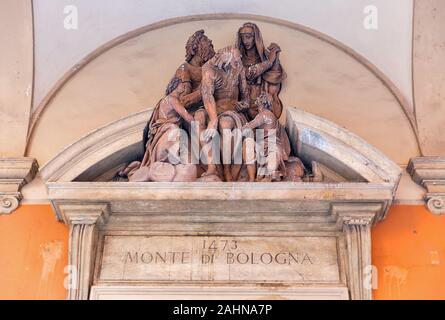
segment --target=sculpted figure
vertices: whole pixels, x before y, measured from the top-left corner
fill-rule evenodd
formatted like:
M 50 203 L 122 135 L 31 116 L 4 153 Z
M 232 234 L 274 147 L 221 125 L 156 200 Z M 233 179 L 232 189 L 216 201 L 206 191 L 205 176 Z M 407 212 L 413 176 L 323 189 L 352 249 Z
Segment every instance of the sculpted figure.
M 224 146 L 224 130 L 230 131 L 236 128 L 241 129 L 242 125 L 247 122 L 247 118 L 245 114 L 249 108 L 249 94 L 244 69 L 241 60 L 241 55 L 238 49 L 234 47 L 227 47 L 217 52 L 217 54 L 203 66 L 202 94 L 204 105 L 208 115 L 208 125 L 204 135 L 205 141 L 210 141 L 218 130 L 221 135 L 221 145 Z M 236 180 L 242 165 L 235 165 L 231 164 L 224 164 L 224 175 L 225 181 L 231 181 Z M 217 175 L 217 170 L 213 155 L 210 151 L 208 169 L 204 175 Z
M 202 67 L 207 61 L 213 57 L 215 53 L 212 41 L 205 35 L 204 30 L 199 30 L 192 35 L 188 40 L 186 46 L 186 61 L 176 70 L 174 78 L 180 80 L 175 82 L 180 82 L 178 96 L 181 105 L 188 110 L 198 124 L 198 136 L 205 127 L 206 121 L 206 113 L 203 107 L 201 90 L 202 72 Z M 156 161 L 146 157 L 154 152 L 147 149 L 150 144 L 150 140 L 154 141 L 158 141 L 158 137 L 155 137 L 151 129 L 157 126 L 165 120 L 160 118 L 160 113 L 155 111 L 145 127 L 143 134 L 143 144 L 145 153 L 143 162 L 145 166 Z M 131 177 L 134 172 L 141 167 L 141 162 L 134 162 L 120 173 L 121 176 L 126 176 Z M 179 121 L 176 125 L 189 129 L 189 122 Z
M 287 77 L 279 60 L 281 48 L 273 43 L 266 49 L 259 29 L 254 23 L 246 23 L 238 30 L 236 46 L 231 46 L 215 52 L 212 42 L 200 29 L 188 39 L 186 46 L 186 61 L 176 70 L 175 75 L 167 87 L 166 95 L 157 105 L 144 131 L 143 139 L 144 151 L 144 159 L 132 163 L 118 174 L 122 177 L 128 177 L 130 181 L 196 181 L 200 176 L 199 181 L 237 181 L 246 179 L 246 170 L 249 181 L 300 181 L 305 168 L 298 158 L 290 156 L 290 144 L 285 128 L 278 122 L 283 110 L 283 105 L 279 98 L 282 82 Z M 242 140 L 241 131 L 249 129 L 255 134 L 256 130 L 264 130 L 264 145 L 260 144 L 252 138 Z M 180 149 L 185 141 L 196 146 L 197 136 L 202 149 L 187 146 L 187 155 L 184 160 Z M 257 151 L 266 157 L 266 161 L 247 156 L 249 148 Z M 243 168 L 243 161 L 250 163 Z M 286 178 L 286 168 L 290 174 Z M 223 160 L 222 167 L 218 160 Z M 207 162 L 203 161 L 207 155 Z M 190 159 L 190 150 L 193 154 Z
M 260 30 L 256 24 L 252 23 L 245 23 L 238 31 L 237 36 L 236 45 L 241 53 L 243 65 L 246 71 L 247 82 L 250 90 L 250 98 L 251 106 L 249 113 L 252 119 L 256 116 L 257 110 L 255 103 L 258 96 L 263 92 L 268 93 L 272 98 L 272 111 L 279 120 L 283 110 L 283 105 L 279 97 L 283 80 L 287 77 L 280 63 L 280 55 L 281 49 L 277 44 L 273 43 L 266 49 L 264 45 Z
M 183 120 L 190 124 L 194 120 L 193 116 L 186 110 L 180 101 L 180 97 L 187 88 L 179 78 L 173 78 L 168 85 L 165 97 L 159 101 L 152 114 L 147 126 L 145 152 L 142 162 L 134 162 L 124 170 L 123 175 L 127 175 L 131 181 L 147 181 L 152 180 L 152 173 L 148 170 L 141 170 L 141 168 L 147 168 L 156 163 L 157 171 L 166 171 L 164 176 L 172 176 L 171 178 L 167 177 L 167 180 L 172 180 L 176 172 L 173 166 L 159 165 L 159 163 L 169 163 L 174 160 L 175 164 L 180 163 L 180 159 L 179 141 L 180 137 L 179 132 Z M 137 177 L 133 178 L 136 173 Z M 184 166 L 181 170 L 185 170 Z
M 283 110 L 283 105 L 279 97 L 281 91 L 282 83 L 287 76 L 282 67 L 280 61 L 280 55 L 281 49 L 277 44 L 273 43 L 266 49 L 262 38 L 261 32 L 256 24 L 247 22 L 238 30 L 236 44 L 242 55 L 242 60 L 245 71 L 250 94 L 250 101 L 251 105 L 248 111 L 250 120 L 254 118 L 258 113 L 258 107 L 255 102 L 262 93 L 266 93 L 270 98 L 272 106 L 272 111 L 277 119 L 281 117 Z M 281 141 L 282 147 L 287 156 L 290 156 L 291 150 L 289 139 L 287 133 L 282 125 L 280 130 L 277 134 L 277 138 Z
M 282 128 L 281 124 L 273 112 L 273 106 L 268 94 L 262 93 L 255 101 L 258 113 L 252 121 L 243 126 L 244 135 L 249 137 L 244 140 L 243 157 L 247 167 L 248 176 L 250 182 L 259 181 L 281 181 L 286 175 L 286 168 L 285 163 L 288 159 L 288 154 L 284 148 L 279 134 Z M 255 143 L 253 139 L 253 132 L 256 130 L 262 130 L 263 141 Z M 255 149 L 261 148 L 260 151 Z
M 147 166 L 155 162 L 168 162 L 169 151 L 171 156 L 175 157 L 178 153 L 171 154 L 173 146 L 179 146 L 178 142 L 179 136 L 175 137 L 178 139 L 171 139 L 176 135 L 172 134 L 169 138 L 169 133 L 174 130 L 178 131 L 181 126 L 181 121 L 184 120 L 190 124 L 194 119 L 192 115 L 184 108 L 180 101 L 180 97 L 186 89 L 184 83 L 178 78 L 173 78 L 170 82 L 166 90 L 166 95 L 156 106 L 149 122 L 149 130 L 147 137 L 146 151 L 141 166 Z
M 192 35 L 188 40 L 186 46 L 186 60 L 176 71 L 175 76 L 183 82 L 185 89 L 180 98 L 182 104 L 194 115 L 195 119 L 199 124 L 200 132 L 204 129 L 206 120 L 205 111 L 203 107 L 201 86 L 202 76 L 202 66 L 215 55 L 214 48 L 212 42 L 205 34 L 204 30 L 199 30 Z

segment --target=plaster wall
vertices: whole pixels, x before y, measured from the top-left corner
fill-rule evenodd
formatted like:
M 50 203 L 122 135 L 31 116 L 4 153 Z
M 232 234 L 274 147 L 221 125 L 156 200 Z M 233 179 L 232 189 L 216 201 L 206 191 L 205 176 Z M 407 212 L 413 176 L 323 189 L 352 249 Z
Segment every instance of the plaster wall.
M 65 147 L 79 139 L 90 131 L 136 112 L 153 107 L 162 96 L 166 85 L 178 66 L 184 61 L 184 45 L 189 36 L 196 30 L 204 28 L 218 49 L 234 43 L 236 32 L 244 20 L 228 19 L 190 22 L 174 25 L 151 31 L 129 40 L 99 56 L 76 74 L 60 91 L 51 102 L 35 127 L 34 134 L 29 142 L 28 155 L 37 158 L 42 166 Z M 286 107 L 296 107 L 330 120 L 357 134 L 384 153 L 397 163 L 403 165 L 408 163 L 409 158 L 419 154 L 415 133 L 401 107 L 389 90 L 374 74 L 352 57 L 336 47 L 315 37 L 291 28 L 271 23 L 256 21 L 262 30 L 266 45 L 274 41 L 279 43 L 283 51 L 281 60 L 288 74 L 281 97 Z
M 26 142 L 29 116 L 31 111 L 33 80 L 33 27 L 31 1 L 29 0 L 18 1 L 14 0 L 2 0 L 0 3 L 0 37 L 1 41 L 0 62 L 0 157 L 15 156 L 23 156 Z
M 443 131 L 445 120 L 445 31 L 445 2 L 440 0 L 422 0 L 415 3 L 416 15 L 415 13 L 414 54 L 413 60 L 414 70 L 414 88 L 417 119 L 419 128 L 419 135 L 424 155 L 429 156 L 443 156 L 445 153 L 445 135 L 439 133 Z
M 202 14 L 228 13 L 261 15 L 281 19 L 306 26 L 326 34 L 345 44 L 364 56 L 385 73 L 400 89 L 407 100 L 412 102 L 411 65 L 412 29 L 412 0 L 375 0 L 371 2 L 367 0 L 282 0 L 271 2 L 267 0 L 257 0 L 254 5 L 249 0 L 184 0 L 180 1 L 170 0 L 159 1 L 155 0 L 94 0 L 34 0 L 35 29 L 36 39 L 36 78 L 34 107 L 37 107 L 50 89 L 63 74 L 96 48 L 113 39 L 132 30 L 167 19 Z M 378 9 L 379 30 L 368 30 L 364 28 L 363 23 L 366 16 L 364 9 L 371 4 Z M 75 5 L 78 13 L 78 30 L 68 30 L 64 28 L 64 8 L 69 5 Z

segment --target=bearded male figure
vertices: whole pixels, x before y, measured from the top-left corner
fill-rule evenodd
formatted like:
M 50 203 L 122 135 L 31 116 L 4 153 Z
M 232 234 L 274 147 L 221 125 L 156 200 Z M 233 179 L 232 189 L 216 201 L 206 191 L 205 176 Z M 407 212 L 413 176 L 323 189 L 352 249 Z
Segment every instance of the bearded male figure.
M 205 34 L 204 30 L 198 30 L 188 40 L 186 46 L 186 61 L 176 70 L 174 78 L 181 79 L 185 89 L 183 93 L 180 96 L 181 104 L 193 115 L 199 126 L 198 137 L 205 128 L 206 120 L 206 113 L 203 107 L 201 86 L 202 76 L 202 66 L 215 55 L 214 48 L 212 42 Z M 149 134 L 150 120 L 144 131 L 143 142 L 145 147 L 146 145 Z M 156 122 L 158 119 L 151 119 L 151 122 Z
M 202 78 L 202 66 L 215 55 L 214 47 L 212 42 L 205 34 L 205 30 L 198 30 L 189 38 L 186 44 L 186 60 L 177 70 L 174 77 L 181 79 L 185 86 L 185 91 L 180 97 L 181 104 L 194 116 L 194 120 L 198 123 L 198 132 L 196 132 L 198 138 L 205 128 L 206 120 L 206 116 L 205 109 L 203 108 L 201 84 Z M 190 133 L 189 124 L 185 123 L 185 125 Z
M 197 121 L 199 127 L 198 137 L 201 131 L 205 129 L 206 121 L 206 113 L 203 107 L 201 90 L 202 72 L 202 66 L 216 54 L 211 40 L 205 34 L 204 30 L 198 30 L 188 40 L 186 46 L 186 61 L 176 70 L 174 78 L 180 80 L 183 89 L 178 97 L 181 103 L 193 116 L 195 121 Z M 161 119 L 158 112 L 154 111 L 143 132 L 143 141 L 144 153 L 146 153 L 149 140 L 152 135 L 150 131 Z M 120 175 L 125 176 L 141 167 L 140 162 L 136 161 L 120 172 Z M 179 127 L 186 127 L 190 130 L 190 124 L 184 121 Z M 154 159 L 146 159 L 147 162 L 151 162 Z
M 186 44 L 186 61 L 176 70 L 174 78 L 180 79 L 184 86 L 184 90 L 180 97 L 181 104 L 194 116 L 194 120 L 198 123 L 198 129 L 197 136 L 199 137 L 201 133 L 205 128 L 206 122 L 206 113 L 203 107 L 201 86 L 202 76 L 202 66 L 215 55 L 214 47 L 212 42 L 205 34 L 205 30 L 198 30 L 189 38 Z M 150 127 L 158 121 L 157 117 L 152 117 L 145 127 L 143 134 L 143 139 L 144 153 L 148 140 Z M 187 123 L 182 123 L 188 130 L 190 133 L 190 125 Z
M 175 78 L 180 78 L 185 85 L 186 89 L 181 96 L 181 103 L 190 111 L 192 111 L 203 106 L 202 101 L 201 87 L 202 75 L 202 66 L 214 56 L 215 54 L 214 48 L 212 42 L 205 34 L 204 30 L 198 30 L 188 40 L 186 46 L 186 60 L 177 70 L 175 74 Z
M 208 116 L 208 125 L 203 138 L 208 142 L 214 137 L 217 131 L 221 134 L 221 144 L 223 147 L 228 143 L 233 143 L 224 140 L 225 132 L 235 129 L 240 129 L 247 121 L 246 113 L 249 108 L 249 93 L 245 74 L 241 59 L 241 55 L 238 49 L 234 47 L 228 47 L 221 50 L 210 60 L 203 66 L 202 93 L 203 102 Z M 227 182 L 236 180 L 242 164 L 224 163 L 224 177 Z M 217 170 L 214 156 L 210 151 L 207 172 L 203 175 L 217 175 Z M 229 151 L 233 154 L 233 149 Z M 230 158 L 232 161 L 232 154 Z

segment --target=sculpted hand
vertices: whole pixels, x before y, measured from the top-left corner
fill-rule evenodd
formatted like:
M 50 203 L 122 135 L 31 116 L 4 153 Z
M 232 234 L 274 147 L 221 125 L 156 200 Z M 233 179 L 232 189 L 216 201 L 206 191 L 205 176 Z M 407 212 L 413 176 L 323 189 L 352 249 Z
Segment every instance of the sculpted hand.
M 271 51 L 269 55 L 269 60 L 271 64 L 272 62 L 272 64 L 276 61 L 277 57 L 277 55 L 276 51 Z
M 279 45 L 275 43 L 273 43 L 269 46 L 268 50 L 269 48 L 269 51 L 276 51 L 277 53 L 282 51 L 281 50 L 281 49 Z
M 203 134 L 204 142 L 208 143 L 209 142 L 213 139 L 217 132 L 217 127 L 218 123 L 217 119 L 216 121 L 212 120 L 213 121 L 210 121 L 207 128 L 204 132 Z
M 275 62 L 276 58 L 277 60 L 278 55 L 281 51 L 281 49 L 278 45 L 273 43 L 273 44 L 270 45 L 268 49 L 270 50 L 269 59 L 270 61 Z

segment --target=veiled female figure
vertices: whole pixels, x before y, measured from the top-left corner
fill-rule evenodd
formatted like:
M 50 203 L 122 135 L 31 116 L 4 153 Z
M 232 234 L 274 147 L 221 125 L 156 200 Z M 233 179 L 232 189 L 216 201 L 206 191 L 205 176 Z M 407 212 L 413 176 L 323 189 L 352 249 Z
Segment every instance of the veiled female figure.
M 247 81 L 250 91 L 250 101 L 251 105 L 249 111 L 252 120 L 257 114 L 258 110 L 255 102 L 262 92 L 264 92 L 271 96 L 272 102 L 272 110 L 275 116 L 280 119 L 283 109 L 283 105 L 279 97 L 283 80 L 285 80 L 286 76 L 279 59 L 281 48 L 273 42 L 266 50 L 260 30 L 256 24 L 248 22 L 243 25 L 238 31 L 237 36 L 236 45 L 242 56 L 242 60 L 246 75 Z
M 279 97 L 281 91 L 282 83 L 287 76 L 281 65 L 279 57 L 281 49 L 277 44 L 272 43 L 266 50 L 260 30 L 256 24 L 248 22 L 243 25 L 239 30 L 237 34 L 237 41 L 236 45 L 242 56 L 242 62 L 244 67 L 250 94 L 250 107 L 248 111 L 250 118 L 249 120 L 253 120 L 258 114 L 258 107 L 255 103 L 260 95 L 263 93 L 267 94 L 272 104 L 271 110 L 277 119 L 280 119 L 283 111 L 283 105 Z M 289 156 L 291 152 L 289 139 L 284 127 L 280 127 L 280 132 L 277 132 L 277 136 L 281 141 L 284 152 Z

